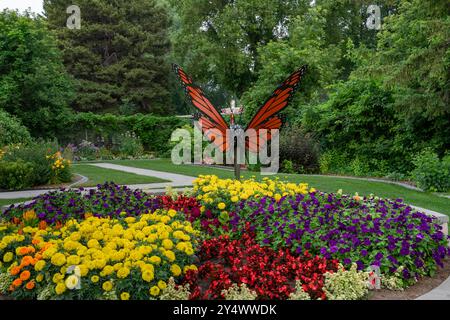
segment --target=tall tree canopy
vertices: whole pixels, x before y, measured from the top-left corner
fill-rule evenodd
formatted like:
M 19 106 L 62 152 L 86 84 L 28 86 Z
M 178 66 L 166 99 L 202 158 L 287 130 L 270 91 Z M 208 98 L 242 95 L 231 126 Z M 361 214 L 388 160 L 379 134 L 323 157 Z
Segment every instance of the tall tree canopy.
M 140 111 L 161 114 L 171 113 L 168 93 L 168 75 L 170 67 L 166 60 L 170 49 L 168 30 L 170 21 L 165 7 L 153 0 L 96 0 L 80 0 L 76 2 L 81 11 L 81 29 L 70 29 L 65 26 L 68 16 L 66 8 L 74 3 L 69 0 L 44 0 L 44 9 L 50 26 L 58 35 L 64 55 L 64 62 L 69 72 L 77 81 L 77 99 L 73 102 L 74 109 L 82 111 L 116 111 L 122 106 L 133 107 Z
M 182 1 L 169 0 L 178 15 L 178 26 L 173 37 L 175 56 L 184 67 L 196 78 L 202 81 L 210 81 L 239 96 L 248 89 L 257 78 L 257 73 L 261 64 L 259 49 L 272 41 L 286 36 L 286 27 L 290 17 L 303 10 L 308 6 L 309 0 L 290 0 L 286 1 L 268 0 L 191 0 Z
M 21 15 L 14 11 L 4 11 L 0 13 L 0 108 L 18 117 L 34 137 L 52 137 L 61 127 L 64 119 L 69 113 L 68 105 L 73 97 L 71 79 L 65 70 L 55 36 L 49 32 L 44 19 L 27 14 Z

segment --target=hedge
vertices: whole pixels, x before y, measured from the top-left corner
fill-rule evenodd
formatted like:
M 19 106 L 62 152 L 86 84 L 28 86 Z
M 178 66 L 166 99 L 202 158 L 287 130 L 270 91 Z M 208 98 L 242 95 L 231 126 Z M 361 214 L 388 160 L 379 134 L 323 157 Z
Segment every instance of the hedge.
M 77 113 L 70 117 L 64 132 L 59 135 L 58 140 L 63 144 L 74 143 L 78 143 L 82 140 L 89 140 L 93 142 L 102 141 L 106 144 L 110 143 L 114 143 L 114 139 L 118 134 L 122 134 L 128 131 L 134 132 L 140 139 L 146 150 L 160 154 L 168 152 L 170 147 L 169 142 L 172 133 L 177 127 L 178 129 L 190 121 L 172 116 L 165 117 L 150 115 L 138 114 L 129 116 L 109 114 L 96 114 L 90 113 Z

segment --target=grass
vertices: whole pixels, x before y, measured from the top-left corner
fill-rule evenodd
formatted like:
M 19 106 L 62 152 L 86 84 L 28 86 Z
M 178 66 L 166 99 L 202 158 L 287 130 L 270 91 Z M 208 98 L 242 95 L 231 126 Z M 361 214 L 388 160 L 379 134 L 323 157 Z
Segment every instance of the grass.
M 20 198 L 16 199 L 0 199 L 0 207 L 9 205 L 24 202 L 32 199 L 30 198 Z
M 81 185 L 86 187 L 95 186 L 98 184 L 102 184 L 107 181 L 112 181 L 118 184 L 147 184 L 163 182 L 167 182 L 168 181 L 159 178 L 148 176 L 143 176 L 132 173 L 109 169 L 101 168 L 89 165 L 83 164 L 74 164 L 73 168 L 73 172 L 84 176 L 89 178 L 89 181 Z
M 401 186 L 387 183 L 366 181 L 332 176 L 313 176 L 297 174 L 276 174 L 281 179 L 297 183 L 302 182 L 308 183 L 311 186 L 325 192 L 335 192 L 341 188 L 344 193 L 353 194 L 357 192 L 361 195 L 365 195 L 374 194 L 381 197 L 394 199 L 401 198 L 407 203 L 431 210 L 443 213 L 450 216 L 450 199 L 438 196 L 430 193 L 411 190 Z M 233 178 L 234 174 L 233 171 L 215 168 L 191 165 L 173 165 L 169 159 L 160 159 L 158 160 L 127 160 L 107 161 L 107 162 L 147 169 L 176 173 L 192 176 L 211 174 L 217 175 L 222 178 Z M 251 172 L 243 171 L 242 175 L 247 178 L 253 175 L 258 179 L 263 178 L 256 172 Z

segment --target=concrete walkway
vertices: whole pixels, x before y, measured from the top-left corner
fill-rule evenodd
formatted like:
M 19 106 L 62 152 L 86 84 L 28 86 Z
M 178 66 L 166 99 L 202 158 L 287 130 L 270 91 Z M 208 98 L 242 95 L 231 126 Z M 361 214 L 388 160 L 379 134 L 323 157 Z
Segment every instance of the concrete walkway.
M 425 294 L 417 298 L 416 300 L 450 300 L 450 278 L 447 278 L 443 283 L 434 289 Z
M 170 181 L 169 182 L 145 184 L 126 185 L 132 189 L 142 189 L 149 192 L 156 193 L 164 192 L 165 188 L 169 186 L 176 188 L 191 186 L 193 181 L 196 177 L 151 170 L 119 165 L 106 163 L 93 163 L 88 165 L 90 165 L 103 168 L 137 174 L 143 176 L 150 176 Z M 0 199 L 8 199 L 31 198 L 44 194 L 51 191 L 60 190 L 58 189 L 40 189 L 38 190 L 28 190 L 8 192 L 0 192 Z M 86 178 L 81 181 L 76 183 L 78 184 L 87 182 Z M 96 187 L 87 187 L 86 190 L 92 189 Z M 73 184 L 73 186 L 66 189 L 77 187 Z
M 139 168 L 108 163 L 93 163 L 88 165 L 90 165 L 102 168 L 121 171 L 125 172 L 132 173 L 143 176 L 149 176 L 167 180 L 171 182 L 157 183 L 151 183 L 152 188 L 164 188 L 167 186 L 177 187 L 186 186 L 192 185 L 193 180 L 197 178 L 194 177 L 178 174 L 171 173 Z

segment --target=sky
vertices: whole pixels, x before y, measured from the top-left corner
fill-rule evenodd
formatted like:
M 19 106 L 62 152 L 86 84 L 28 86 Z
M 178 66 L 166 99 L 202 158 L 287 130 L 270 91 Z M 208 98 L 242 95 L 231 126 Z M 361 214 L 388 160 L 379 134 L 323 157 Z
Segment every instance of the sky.
M 0 10 L 2 10 L 6 8 L 11 9 L 19 9 L 19 11 L 21 11 L 25 10 L 29 7 L 30 7 L 32 12 L 38 13 L 42 13 L 43 9 L 43 0 L 0 0 Z

